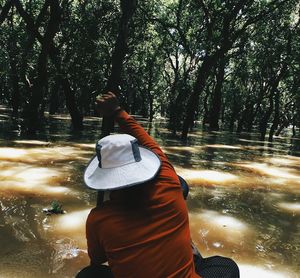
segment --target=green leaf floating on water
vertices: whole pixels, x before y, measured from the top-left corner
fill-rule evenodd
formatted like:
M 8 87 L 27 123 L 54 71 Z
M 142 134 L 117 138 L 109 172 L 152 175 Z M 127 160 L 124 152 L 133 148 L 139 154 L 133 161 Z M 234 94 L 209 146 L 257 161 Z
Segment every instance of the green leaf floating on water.
M 48 214 L 64 214 L 65 212 L 62 208 L 62 203 L 61 205 L 58 201 L 54 200 L 55 201 L 52 201 L 51 205 L 51 209 L 43 209 L 44 212 Z

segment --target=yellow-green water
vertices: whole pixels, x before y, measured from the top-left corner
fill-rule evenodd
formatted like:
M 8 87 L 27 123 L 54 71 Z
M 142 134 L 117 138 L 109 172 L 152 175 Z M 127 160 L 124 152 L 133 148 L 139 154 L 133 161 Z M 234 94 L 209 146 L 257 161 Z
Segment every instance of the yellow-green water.
M 150 132 L 162 146 L 179 174 L 185 178 L 191 186 L 190 194 L 187 203 L 189 208 L 191 233 L 194 241 L 203 255 L 209 256 L 218 254 L 233 257 L 240 266 L 241 277 L 298 277 L 300 250 L 300 167 L 299 139 L 277 138 L 273 144 L 257 141 L 257 134 L 244 134 L 239 137 L 229 133 L 207 133 L 199 131 L 192 133 L 188 142 L 184 143 L 170 136 L 162 123 L 154 125 Z M 99 119 L 90 117 L 85 120 L 85 130 L 80 134 L 69 133 L 69 118 L 65 115 L 48 117 L 45 130 L 34 138 L 30 138 L 20 135 L 18 123 L 10 122 L 6 108 L 0 106 L 0 278 L 21 277 L 73 277 L 78 270 L 88 264 L 85 237 L 85 219 L 90 209 L 95 205 L 96 197 L 94 192 L 84 187 L 82 179 L 82 173 L 86 164 L 94 151 L 94 143 L 98 138 L 100 131 Z M 60 202 L 67 213 L 62 215 L 45 215 L 43 208 L 49 207 L 53 200 Z

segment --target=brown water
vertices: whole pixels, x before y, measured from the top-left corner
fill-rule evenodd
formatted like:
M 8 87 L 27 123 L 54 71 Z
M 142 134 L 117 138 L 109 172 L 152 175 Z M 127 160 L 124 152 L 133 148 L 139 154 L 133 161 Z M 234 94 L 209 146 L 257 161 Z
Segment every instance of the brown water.
M 240 266 L 242 278 L 257 276 L 265 278 L 272 277 L 300 277 L 300 263 L 300 140 L 285 138 L 277 138 L 273 144 L 257 141 L 257 134 L 244 134 L 240 137 L 224 132 L 207 133 L 196 130 L 191 136 L 188 143 L 184 144 L 170 136 L 163 123 L 158 123 L 150 130 L 152 134 L 162 146 L 178 172 L 190 183 L 191 187 L 188 203 L 192 238 L 204 256 L 219 254 L 234 258 Z M 85 120 L 85 131 L 78 134 L 69 133 L 70 119 L 65 115 L 48 117 L 45 131 L 33 138 L 27 138 L 21 135 L 19 123 L 9 121 L 8 110 L 0 105 L 0 274 L 0 278 L 25 277 L 73 277 L 78 270 L 88 264 L 84 229 L 86 216 L 96 201 L 96 194 L 83 186 L 82 173 L 94 150 L 94 143 L 98 138 L 100 127 L 99 119 L 90 117 Z M 43 211 L 54 200 L 60 202 L 67 213 L 62 215 L 46 215 Z M 141 119 L 143 125 L 148 124 Z

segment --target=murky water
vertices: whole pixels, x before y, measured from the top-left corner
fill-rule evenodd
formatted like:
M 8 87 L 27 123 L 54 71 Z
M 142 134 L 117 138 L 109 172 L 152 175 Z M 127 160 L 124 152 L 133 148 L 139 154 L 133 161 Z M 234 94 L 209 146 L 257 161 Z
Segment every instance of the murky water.
M 151 133 L 163 147 L 176 169 L 191 185 L 191 189 L 188 201 L 192 238 L 204 256 L 219 254 L 234 258 L 240 266 L 242 278 L 257 276 L 262 278 L 297 277 L 300 272 L 300 140 L 278 137 L 273 144 L 257 141 L 257 134 L 243 134 L 239 137 L 229 133 L 208 133 L 197 131 L 191 134 L 189 142 L 184 144 L 170 136 L 163 124 L 157 124 L 151 129 Z M 46 130 L 34 138 L 26 138 L 20 134 L 19 123 L 14 123 L 9 120 L 7 109 L 0 105 L 0 278 L 21 277 L 73 277 L 78 270 L 88 264 L 85 237 L 85 219 L 90 209 L 96 204 L 96 194 L 83 186 L 82 175 L 83 170 L 94 150 L 94 144 L 100 133 L 100 123 L 98 118 L 85 118 L 85 131 L 80 134 L 69 133 L 70 120 L 66 115 L 48 117 Z M 59 215 L 48 215 L 43 212 L 43 208 L 50 208 L 52 200 L 57 200 L 67 213 Z

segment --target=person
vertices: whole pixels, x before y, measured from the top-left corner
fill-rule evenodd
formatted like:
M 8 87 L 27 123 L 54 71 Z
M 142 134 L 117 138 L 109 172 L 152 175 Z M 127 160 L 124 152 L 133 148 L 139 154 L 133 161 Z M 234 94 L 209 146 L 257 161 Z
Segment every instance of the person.
M 88 253 L 91 265 L 83 269 L 77 274 L 76 278 L 97 277 L 108 277 L 155 278 L 175 277 L 182 278 L 205 277 L 226 277 L 234 278 L 239 277 L 237 265 L 230 259 L 219 257 L 215 257 L 211 263 L 201 257 L 196 249 L 191 248 L 191 243 L 188 214 L 179 179 L 173 167 L 159 146 L 137 122 L 120 107 L 117 98 L 113 93 L 109 92 L 97 100 L 97 108 L 100 116 L 106 116 L 113 117 L 120 127 L 124 134 L 109 135 L 96 142 L 96 153 L 88 164 L 84 174 L 84 181 L 88 187 L 96 190 L 109 192 L 109 200 L 105 200 L 102 204 L 91 210 L 86 223 L 86 233 Z M 193 264 L 195 259 L 197 265 Z

